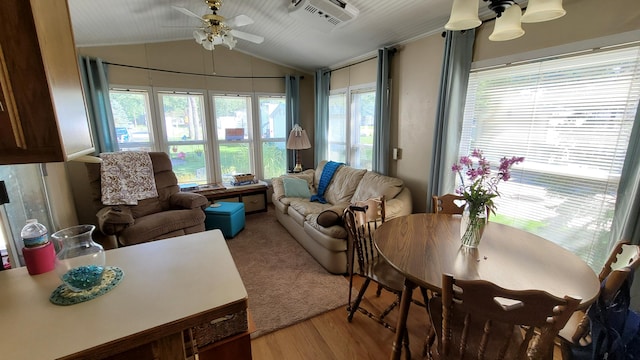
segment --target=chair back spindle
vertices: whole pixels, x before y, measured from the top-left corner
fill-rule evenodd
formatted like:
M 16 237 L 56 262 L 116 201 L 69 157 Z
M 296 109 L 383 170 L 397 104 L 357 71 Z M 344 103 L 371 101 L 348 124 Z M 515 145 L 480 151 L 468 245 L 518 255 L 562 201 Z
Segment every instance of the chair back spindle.
M 429 301 L 429 309 L 439 342 L 438 351 L 441 358 L 446 359 L 474 358 L 481 359 L 549 359 L 553 350 L 554 338 L 565 324 L 581 300 L 567 296 L 559 298 L 542 291 L 533 290 L 517 291 L 502 288 L 492 283 L 481 280 L 466 280 L 454 279 L 451 275 L 443 274 L 441 297 L 432 297 Z
M 462 214 L 464 209 L 464 205 L 459 207 L 453 200 L 464 200 L 463 196 L 452 194 L 446 194 L 441 196 L 432 195 L 433 209 L 433 213 L 454 214 Z
M 349 241 L 349 271 L 350 277 L 349 282 L 348 321 L 351 322 L 356 311 L 361 312 L 385 327 L 395 332 L 395 327 L 384 319 L 399 303 L 403 288 L 404 276 L 391 266 L 379 255 L 374 242 L 374 235 L 379 226 L 384 223 L 385 215 L 385 202 L 384 197 L 370 199 L 348 207 L 343 214 L 343 218 Z M 360 305 L 368 286 L 372 281 L 378 285 L 377 297 L 382 289 L 395 294 L 395 300 L 381 312 L 369 311 Z M 354 276 L 359 276 L 364 280 L 355 299 L 352 302 L 352 289 Z M 402 343 L 409 358 L 408 335 Z

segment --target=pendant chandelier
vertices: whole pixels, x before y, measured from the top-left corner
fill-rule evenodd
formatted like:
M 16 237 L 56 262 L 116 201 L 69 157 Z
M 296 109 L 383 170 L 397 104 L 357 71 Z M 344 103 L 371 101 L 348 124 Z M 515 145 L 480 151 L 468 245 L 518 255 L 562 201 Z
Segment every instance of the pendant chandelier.
M 532 23 L 548 21 L 564 16 L 566 12 L 562 6 L 562 0 L 529 0 L 524 15 L 522 15 L 522 10 L 516 1 L 508 0 L 481 0 L 488 3 L 488 8 L 494 11 L 496 15 L 495 27 L 493 33 L 489 36 L 489 40 L 496 41 L 502 41 L 514 39 L 524 35 L 524 31 L 521 26 L 521 23 Z M 479 26 L 483 22 L 479 19 L 478 11 L 480 0 L 454 0 L 450 18 L 445 27 L 446 30 L 468 30 Z

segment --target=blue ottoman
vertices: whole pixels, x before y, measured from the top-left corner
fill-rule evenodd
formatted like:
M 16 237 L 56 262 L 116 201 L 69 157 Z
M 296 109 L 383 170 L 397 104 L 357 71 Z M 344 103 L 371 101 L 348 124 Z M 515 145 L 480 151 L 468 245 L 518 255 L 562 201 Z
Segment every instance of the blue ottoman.
M 220 229 L 225 237 L 226 238 L 232 238 L 240 232 L 245 226 L 245 220 L 244 203 L 240 202 L 219 202 L 215 203 L 220 205 L 216 207 L 210 206 L 205 209 L 205 213 L 206 217 L 205 222 L 205 226 L 206 230 L 216 229 Z

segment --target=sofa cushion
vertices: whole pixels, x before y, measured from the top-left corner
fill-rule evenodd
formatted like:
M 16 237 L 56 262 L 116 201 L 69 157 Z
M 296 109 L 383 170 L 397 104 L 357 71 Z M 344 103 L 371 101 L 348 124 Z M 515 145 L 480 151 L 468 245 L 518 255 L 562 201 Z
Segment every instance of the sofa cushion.
M 314 169 L 309 169 L 300 173 L 283 175 L 279 177 L 272 178 L 273 193 L 276 200 L 280 200 L 281 198 L 285 197 L 285 192 L 283 182 L 283 178 L 294 178 L 303 179 L 307 181 L 312 193 L 315 191 L 314 184 Z
M 290 197 L 309 198 L 311 195 L 308 182 L 304 179 L 292 177 L 284 177 L 282 180 L 283 185 L 285 194 L 286 197 Z
M 304 224 L 305 232 L 315 238 L 316 242 L 323 238 L 323 246 L 335 251 L 339 251 L 347 246 L 345 240 L 348 235 L 346 229 L 341 225 L 334 225 L 329 227 L 325 227 L 317 223 L 317 218 L 319 214 L 310 214 Z M 332 239 L 332 241 L 328 241 L 328 239 Z
M 404 187 L 404 182 L 400 179 L 383 175 L 369 171 L 362 178 L 353 195 L 352 202 L 363 201 L 372 198 L 383 196 L 388 200 L 395 198 Z
M 335 173 L 325 192 L 324 196 L 327 201 L 332 204 L 337 204 L 343 202 L 349 202 L 354 194 L 359 183 L 367 171 L 366 169 L 356 169 L 349 166 L 341 166 Z
M 292 209 L 306 218 L 309 214 L 318 214 L 331 207 L 331 204 L 323 204 L 316 202 L 310 202 L 309 199 L 303 199 L 297 198 L 299 199 L 291 199 L 289 205 L 289 214 Z M 289 199 L 291 198 L 283 198 L 285 199 Z

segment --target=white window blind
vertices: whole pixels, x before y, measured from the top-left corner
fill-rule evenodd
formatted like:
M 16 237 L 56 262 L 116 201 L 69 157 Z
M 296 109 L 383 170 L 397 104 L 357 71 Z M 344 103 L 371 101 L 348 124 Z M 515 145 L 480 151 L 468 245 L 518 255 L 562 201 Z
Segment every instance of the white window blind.
M 640 46 L 624 48 L 487 70 L 479 70 L 470 74 L 460 151 L 460 155 L 468 154 L 474 148 L 482 149 L 492 164 L 497 165 L 502 156 L 525 156 L 525 161 L 514 168 L 513 179 L 499 185 L 501 197 L 496 200 L 497 216 L 492 215 L 491 220 L 508 224 L 532 232 L 557 243 L 582 257 L 593 269 L 600 269 L 606 258 L 609 247 L 609 235 L 620 175 L 640 95 Z

